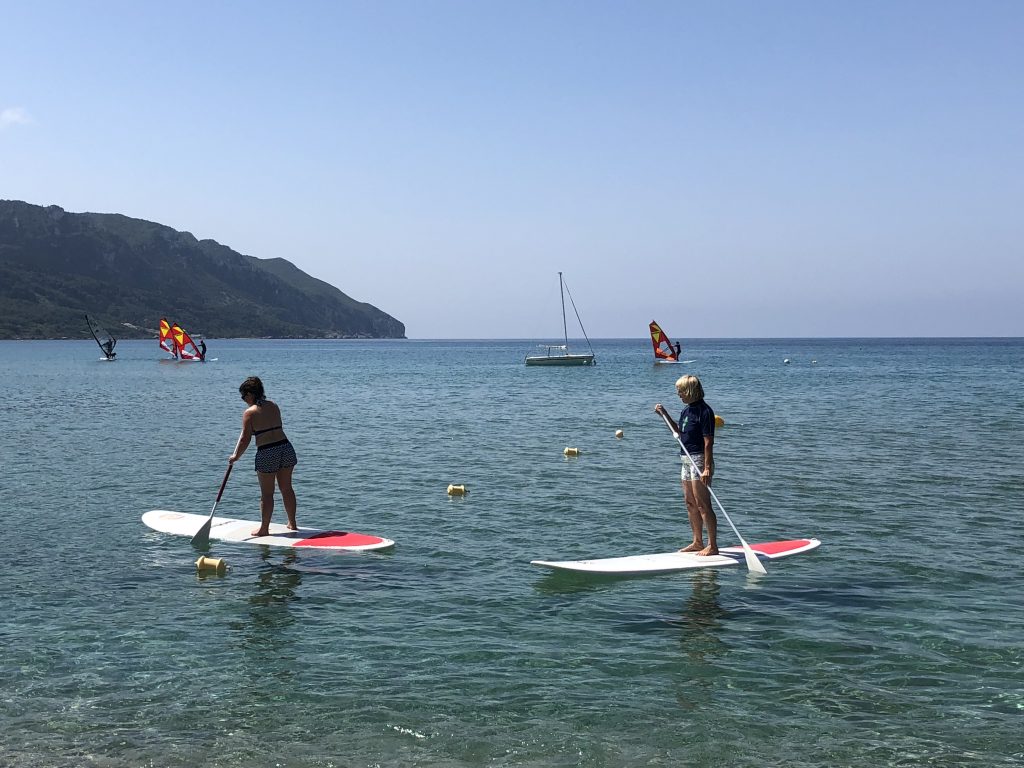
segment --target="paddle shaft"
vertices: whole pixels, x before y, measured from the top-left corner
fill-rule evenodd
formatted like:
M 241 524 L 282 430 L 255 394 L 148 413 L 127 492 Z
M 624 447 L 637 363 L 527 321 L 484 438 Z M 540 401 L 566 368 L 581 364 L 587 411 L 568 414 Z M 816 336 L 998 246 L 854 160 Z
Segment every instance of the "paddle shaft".
M 749 569 L 763 573 L 767 573 L 760 561 L 739 532 L 710 485 L 704 484 L 706 488 L 737 537 L 744 551 L 747 563 Z M 695 470 L 699 469 L 682 440 L 681 436 L 666 413 L 662 411 L 660 414 L 673 434 L 688 460 Z
M 213 509 L 215 510 L 217 505 L 221 499 L 233 467 L 233 463 L 229 463 L 218 492 Z M 211 517 L 212 519 L 213 512 L 211 512 Z
M 192 545 L 207 544 L 209 540 L 209 535 L 212 525 L 212 521 L 217 507 L 221 499 L 233 467 L 233 463 L 229 463 L 225 473 L 209 517 L 205 523 L 193 537 L 191 541 Z

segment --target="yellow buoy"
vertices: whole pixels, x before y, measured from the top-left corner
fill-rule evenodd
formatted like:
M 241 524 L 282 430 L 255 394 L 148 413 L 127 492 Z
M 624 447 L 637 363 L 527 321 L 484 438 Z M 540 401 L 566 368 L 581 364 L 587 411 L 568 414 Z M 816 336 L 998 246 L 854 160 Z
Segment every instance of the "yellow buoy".
M 579 456 L 579 448 L 575 447 L 565 447 L 563 452 L 565 456 Z
M 205 556 L 200 556 L 195 563 L 197 570 L 202 573 L 212 571 L 219 575 L 223 575 L 226 570 L 226 562 L 220 558 L 213 558 Z
M 716 414 L 715 417 L 715 426 L 720 427 L 724 426 L 726 422 L 722 417 Z
M 464 495 L 468 492 L 465 485 L 458 485 L 450 484 L 447 489 L 448 495 L 453 496 L 460 496 Z
M 623 438 L 624 435 L 623 430 L 620 429 L 615 432 L 615 437 L 619 439 Z

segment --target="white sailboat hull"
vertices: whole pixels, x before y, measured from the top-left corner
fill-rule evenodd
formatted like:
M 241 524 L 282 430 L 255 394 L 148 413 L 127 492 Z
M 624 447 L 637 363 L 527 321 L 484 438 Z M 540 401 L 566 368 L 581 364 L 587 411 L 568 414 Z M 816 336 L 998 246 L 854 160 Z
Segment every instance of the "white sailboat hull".
M 528 356 L 525 361 L 527 365 L 564 366 L 573 366 L 594 365 L 594 355 L 590 354 L 565 354 L 563 355 Z

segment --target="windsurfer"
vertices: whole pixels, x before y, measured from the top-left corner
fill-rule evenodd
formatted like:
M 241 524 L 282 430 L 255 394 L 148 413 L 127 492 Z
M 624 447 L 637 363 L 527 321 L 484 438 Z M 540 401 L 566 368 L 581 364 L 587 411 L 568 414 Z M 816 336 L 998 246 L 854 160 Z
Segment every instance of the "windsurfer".
M 280 409 L 276 404 L 266 398 L 262 381 L 254 376 L 246 379 L 239 387 L 241 398 L 247 405 L 242 418 L 242 430 L 234 451 L 227 461 L 232 464 L 238 460 L 255 437 L 257 446 L 255 465 L 261 492 L 261 525 L 251 536 L 269 536 L 269 527 L 273 513 L 275 484 L 280 490 L 287 516 L 287 527 L 291 530 L 297 530 L 296 513 L 297 501 L 292 485 L 292 475 L 297 459 L 294 449 L 284 433 Z
M 681 352 L 681 344 L 680 342 L 676 342 L 674 346 L 675 348 L 675 353 L 677 359 L 680 356 Z
M 680 415 L 678 422 L 671 422 L 694 463 L 683 454 L 682 459 L 681 482 L 694 541 L 679 551 L 695 553 L 702 556 L 718 554 L 717 539 L 717 518 L 713 509 L 709 489 L 714 471 L 713 451 L 715 420 L 714 410 L 704 401 L 704 392 L 700 381 L 696 376 L 688 375 L 678 379 L 675 385 L 678 395 L 686 405 Z M 662 404 L 655 405 L 655 411 L 671 420 Z M 706 527 L 708 535 L 708 546 L 703 544 L 703 531 Z
M 111 360 L 115 358 L 117 354 L 113 351 L 116 341 L 112 336 L 108 341 L 104 342 L 101 346 L 106 357 Z
M 206 347 L 205 340 L 201 339 L 199 343 L 199 356 L 201 361 L 205 362 L 206 354 Z

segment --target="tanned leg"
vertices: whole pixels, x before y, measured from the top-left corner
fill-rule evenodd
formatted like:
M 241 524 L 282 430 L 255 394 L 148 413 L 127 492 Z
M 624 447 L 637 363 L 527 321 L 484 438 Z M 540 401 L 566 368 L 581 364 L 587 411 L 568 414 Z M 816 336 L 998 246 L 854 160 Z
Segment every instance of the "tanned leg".
M 717 544 L 717 518 L 711 505 L 711 498 L 709 490 L 701 480 L 690 482 L 702 522 L 708 533 L 708 546 L 699 551 L 698 555 L 704 556 L 715 555 L 719 552 Z
M 271 521 L 274 505 L 275 474 L 258 472 L 257 475 L 259 481 L 261 493 L 260 505 L 261 517 L 261 527 L 251 533 L 252 536 L 264 536 L 269 534 L 269 526 Z
M 292 484 L 292 475 L 294 467 L 280 469 L 277 475 L 277 482 L 280 489 L 287 517 L 287 527 L 292 530 L 297 530 L 296 514 L 297 504 L 296 498 Z
M 682 552 L 700 552 L 704 547 L 702 535 L 702 520 L 696 499 L 691 488 L 693 483 L 689 481 L 682 481 L 682 485 L 687 509 L 688 517 L 690 523 L 693 536 L 693 542 L 678 551 Z

